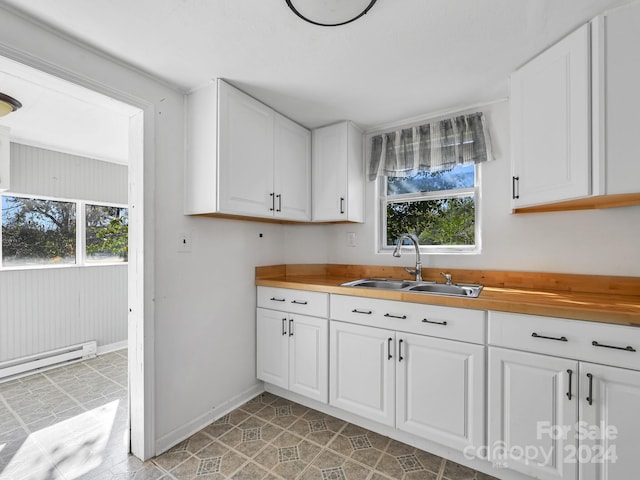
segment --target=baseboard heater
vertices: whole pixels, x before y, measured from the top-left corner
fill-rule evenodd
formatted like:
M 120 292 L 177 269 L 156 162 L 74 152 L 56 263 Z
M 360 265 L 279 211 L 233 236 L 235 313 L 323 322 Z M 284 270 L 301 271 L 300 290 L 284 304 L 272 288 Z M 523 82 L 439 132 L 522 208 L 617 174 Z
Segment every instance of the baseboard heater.
M 97 341 L 91 341 L 84 343 L 70 346 L 0 363 L 0 382 L 59 366 L 71 362 L 96 356 L 97 348 Z

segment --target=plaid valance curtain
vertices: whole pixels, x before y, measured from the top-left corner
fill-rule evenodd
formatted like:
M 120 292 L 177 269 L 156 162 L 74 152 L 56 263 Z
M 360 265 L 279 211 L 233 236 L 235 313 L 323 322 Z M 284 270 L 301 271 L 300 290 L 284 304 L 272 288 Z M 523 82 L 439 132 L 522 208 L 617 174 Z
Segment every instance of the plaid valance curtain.
M 422 171 L 434 172 L 448 170 L 458 165 L 475 164 L 493 159 L 489 132 L 486 126 L 483 113 L 478 112 L 381 134 L 372 137 L 371 154 L 369 166 L 369 179 L 374 180 L 379 176 L 408 177 Z

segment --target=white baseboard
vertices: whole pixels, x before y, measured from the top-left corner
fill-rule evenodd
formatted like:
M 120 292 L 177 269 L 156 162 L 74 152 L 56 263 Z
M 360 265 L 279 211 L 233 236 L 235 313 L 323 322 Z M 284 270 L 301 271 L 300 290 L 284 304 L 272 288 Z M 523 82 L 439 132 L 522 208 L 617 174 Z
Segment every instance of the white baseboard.
M 229 413 L 264 391 L 264 384 L 260 382 L 238 395 L 195 418 L 189 422 L 161 437 L 156 440 L 155 449 L 155 456 L 159 455 L 174 446 L 188 438 L 216 420 Z
M 97 356 L 104 354 L 124 349 L 128 347 L 128 340 L 122 340 L 124 341 L 117 342 L 102 346 L 98 346 L 97 351 Z

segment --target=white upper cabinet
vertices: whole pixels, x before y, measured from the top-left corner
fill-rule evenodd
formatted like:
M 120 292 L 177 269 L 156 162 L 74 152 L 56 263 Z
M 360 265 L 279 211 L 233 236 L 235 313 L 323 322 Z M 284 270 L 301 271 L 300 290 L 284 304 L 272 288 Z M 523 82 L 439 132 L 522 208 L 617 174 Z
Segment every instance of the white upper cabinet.
M 240 91 L 223 82 L 219 82 L 218 147 L 219 160 L 218 170 L 219 180 L 219 210 L 225 213 L 242 215 L 273 216 L 274 206 L 273 196 L 274 162 L 274 122 L 275 112 L 271 109 Z
M 0 126 L 0 191 L 7 191 L 10 187 L 10 137 L 9 128 Z
M 640 145 L 636 139 L 635 119 L 640 108 L 640 50 L 633 47 L 640 44 L 640 4 L 636 2 L 599 16 L 550 48 L 511 75 L 512 173 L 512 209 L 543 205 L 548 210 L 615 207 L 640 203 Z
M 590 82 L 590 25 L 585 25 L 550 48 L 512 74 L 511 79 L 512 169 L 512 196 L 514 208 L 590 196 Z
M 597 17 L 592 23 L 593 80 L 594 184 L 594 194 L 599 195 L 626 194 L 640 192 L 640 144 L 637 139 L 637 116 L 640 109 L 640 49 L 636 47 L 640 44 L 640 5 L 638 2 Z
M 185 171 L 185 214 L 218 214 L 283 220 L 310 221 L 310 132 L 279 114 L 270 108 L 221 80 L 217 80 L 214 84 L 191 93 L 187 98 L 187 161 Z
M 364 165 L 362 132 L 351 122 L 343 122 L 316 129 L 312 133 L 312 215 L 313 221 L 322 222 L 364 222 Z
M 292 220 L 308 221 L 311 217 L 311 135 L 310 131 L 279 114 L 275 115 L 275 170 L 276 174 L 274 179 L 275 205 L 276 216 Z

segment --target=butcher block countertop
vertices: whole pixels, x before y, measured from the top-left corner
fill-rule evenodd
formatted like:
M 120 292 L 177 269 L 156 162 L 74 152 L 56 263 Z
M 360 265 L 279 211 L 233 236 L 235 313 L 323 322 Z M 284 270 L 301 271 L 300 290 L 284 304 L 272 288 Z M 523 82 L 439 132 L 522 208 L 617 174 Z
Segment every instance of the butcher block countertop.
M 340 284 L 363 278 L 392 278 L 413 279 L 401 267 L 319 264 L 303 265 L 298 264 L 256 267 L 256 285 L 295 289 L 454 307 L 548 316 L 611 323 L 640 327 L 640 277 L 607 276 L 485 270 L 439 269 L 423 269 L 423 280 L 442 282 L 441 271 L 452 274 L 453 283 L 469 283 L 485 285 L 478 298 L 467 298 L 352 287 L 341 287 Z

